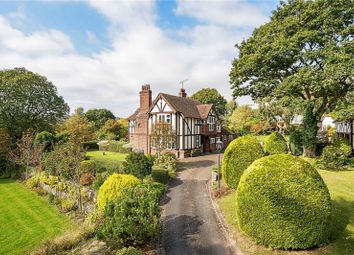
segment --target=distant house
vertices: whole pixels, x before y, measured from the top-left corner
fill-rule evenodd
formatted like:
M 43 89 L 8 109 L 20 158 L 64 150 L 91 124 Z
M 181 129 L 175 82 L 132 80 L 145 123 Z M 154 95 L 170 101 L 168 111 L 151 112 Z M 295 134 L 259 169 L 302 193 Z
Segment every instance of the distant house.
M 337 121 L 335 122 L 336 130 L 336 134 L 338 138 L 342 138 L 348 140 L 352 147 L 353 152 L 354 150 L 354 118 L 351 118 L 345 121 Z
M 159 93 L 156 98 L 152 101 L 152 92 L 149 85 L 143 85 L 140 94 L 140 105 L 132 115 L 127 118 L 129 125 L 129 141 L 135 149 L 154 154 L 155 150 L 151 141 L 151 132 L 153 124 L 162 121 L 171 125 L 172 129 L 176 134 L 176 142 L 170 146 L 169 151 L 176 154 L 176 156 L 181 158 L 189 156 L 192 150 L 197 150 L 201 152 L 212 152 L 217 149 L 216 145 L 219 141 L 223 143 L 224 147 L 234 138 L 228 130 L 222 127 L 222 121 L 216 113 L 214 105 L 210 104 L 203 104 L 198 101 L 188 98 L 185 90 L 181 88 L 178 96 L 171 95 L 163 93 Z

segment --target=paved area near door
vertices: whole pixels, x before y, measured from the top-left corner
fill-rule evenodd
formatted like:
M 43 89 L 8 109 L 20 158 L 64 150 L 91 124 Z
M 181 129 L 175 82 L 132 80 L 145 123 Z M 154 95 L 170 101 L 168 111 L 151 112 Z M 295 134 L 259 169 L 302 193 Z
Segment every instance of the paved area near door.
M 177 178 L 170 183 L 168 191 L 165 198 L 162 202 L 162 215 L 163 225 L 161 241 L 161 254 L 174 255 L 224 255 L 235 254 L 231 246 L 227 241 L 224 235 L 220 224 L 215 213 L 209 194 L 207 184 L 210 179 L 212 166 L 216 164 L 217 159 L 217 155 L 209 155 L 205 156 L 184 159 L 179 162 L 179 170 Z

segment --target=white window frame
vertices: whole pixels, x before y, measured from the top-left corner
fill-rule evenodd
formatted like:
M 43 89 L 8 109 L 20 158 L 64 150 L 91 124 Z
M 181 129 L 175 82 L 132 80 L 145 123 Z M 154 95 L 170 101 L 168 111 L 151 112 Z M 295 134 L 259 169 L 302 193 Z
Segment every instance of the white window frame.
M 210 139 L 210 144 L 215 144 L 215 139 L 216 138 L 212 137 Z

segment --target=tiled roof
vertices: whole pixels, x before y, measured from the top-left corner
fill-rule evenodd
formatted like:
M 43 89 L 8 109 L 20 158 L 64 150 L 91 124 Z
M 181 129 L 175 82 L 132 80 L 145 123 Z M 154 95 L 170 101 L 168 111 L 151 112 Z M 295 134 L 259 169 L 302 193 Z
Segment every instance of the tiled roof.
M 137 108 L 134 113 L 127 118 L 127 120 L 132 120 L 136 119 L 136 117 L 138 114 L 140 110 L 140 108 Z
M 199 101 L 184 97 L 175 96 L 162 93 L 159 93 L 176 112 L 181 112 L 185 117 L 194 118 L 201 118 L 201 115 L 199 111 L 197 106 L 202 104 Z
M 201 119 L 206 119 L 213 106 L 213 104 L 199 104 L 201 105 L 197 105 L 197 108 L 200 115 Z

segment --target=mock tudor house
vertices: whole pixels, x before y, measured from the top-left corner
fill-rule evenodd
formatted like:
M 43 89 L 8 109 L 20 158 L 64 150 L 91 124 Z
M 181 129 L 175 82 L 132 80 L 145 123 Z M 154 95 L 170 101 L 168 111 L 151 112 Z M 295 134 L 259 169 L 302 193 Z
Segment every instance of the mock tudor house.
M 176 154 L 176 156 L 181 158 L 189 156 L 191 151 L 212 152 L 217 149 L 217 144 L 223 143 L 224 149 L 234 137 L 226 129 L 222 127 L 222 121 L 217 114 L 212 104 L 203 104 L 198 101 L 188 98 L 184 88 L 180 88 L 179 96 L 175 96 L 163 93 L 159 93 L 153 102 L 152 99 L 152 92 L 149 85 L 143 85 L 140 94 L 140 105 L 132 115 L 127 118 L 129 125 L 129 142 L 134 149 L 154 154 L 155 151 L 150 139 L 151 130 L 154 123 L 162 121 L 171 125 L 172 129 L 176 134 L 176 142 L 170 145 L 169 151 Z

